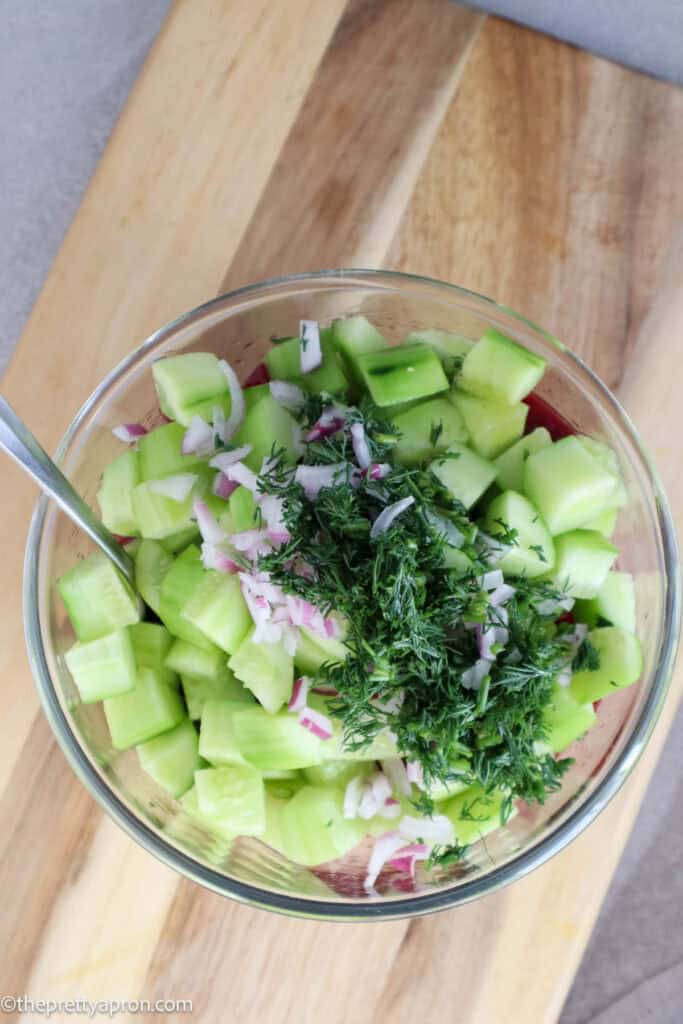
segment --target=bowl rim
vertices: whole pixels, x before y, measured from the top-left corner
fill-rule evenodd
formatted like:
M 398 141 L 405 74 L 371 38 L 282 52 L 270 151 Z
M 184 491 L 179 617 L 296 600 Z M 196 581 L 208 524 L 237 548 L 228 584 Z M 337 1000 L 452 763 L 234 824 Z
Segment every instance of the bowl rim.
M 161 326 L 125 357 L 101 381 L 75 415 L 60 442 L 54 459 L 61 464 L 80 426 L 122 376 L 159 343 L 195 320 L 200 320 L 221 305 L 291 285 L 302 287 L 337 281 L 343 287 L 387 284 L 389 291 L 399 289 L 400 285 L 431 286 L 457 297 L 482 301 L 502 314 L 514 317 L 560 348 L 593 383 L 641 458 L 653 490 L 661 534 L 666 590 L 663 611 L 663 642 L 653 675 L 653 680 L 627 743 L 595 790 L 567 817 L 528 850 L 515 855 L 491 871 L 455 887 L 384 902 L 351 903 L 288 895 L 239 881 L 198 861 L 168 843 L 129 808 L 110 785 L 94 770 L 64 712 L 51 677 L 43 645 L 39 597 L 40 552 L 49 498 L 40 495 L 30 522 L 25 553 L 23 593 L 24 629 L 29 662 L 41 702 L 57 741 L 78 778 L 105 811 L 136 842 L 163 863 L 206 888 L 250 906 L 307 918 L 344 921 L 391 920 L 436 912 L 471 901 L 518 880 L 564 849 L 601 813 L 635 767 L 655 727 L 667 693 L 677 651 L 681 616 L 681 584 L 678 545 L 668 502 L 654 465 L 628 414 L 608 388 L 580 358 L 547 331 L 516 312 L 475 291 L 429 277 L 396 271 L 368 268 L 343 268 L 276 276 L 229 291 L 199 305 Z

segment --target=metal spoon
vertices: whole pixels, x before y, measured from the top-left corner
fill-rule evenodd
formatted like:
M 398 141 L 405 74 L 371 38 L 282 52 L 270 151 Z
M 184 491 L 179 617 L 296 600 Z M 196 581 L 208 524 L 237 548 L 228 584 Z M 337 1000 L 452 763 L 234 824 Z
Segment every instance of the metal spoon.
M 131 584 L 135 586 L 133 561 L 109 530 L 103 526 L 53 461 L 49 457 L 33 435 L 4 398 L 0 394 L 0 447 L 22 467 L 59 506 L 102 550 L 113 562 Z

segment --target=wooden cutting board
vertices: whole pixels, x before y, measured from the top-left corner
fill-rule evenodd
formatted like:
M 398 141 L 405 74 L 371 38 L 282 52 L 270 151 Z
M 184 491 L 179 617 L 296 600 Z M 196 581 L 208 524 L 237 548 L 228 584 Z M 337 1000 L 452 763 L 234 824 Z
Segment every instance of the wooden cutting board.
M 445 0 L 191 0 L 179 0 L 168 17 L 43 290 L 2 387 L 50 450 L 97 381 L 156 326 L 219 291 L 273 274 L 330 266 L 383 265 L 456 281 L 514 307 L 570 343 L 624 399 L 658 461 L 677 518 L 683 522 L 683 485 L 676 482 L 680 449 L 674 431 L 683 383 L 683 246 L 683 93 L 502 21 L 483 18 Z M 537 1024 L 556 1020 L 652 772 L 678 697 L 674 691 L 645 759 L 602 818 L 560 856 L 515 886 L 464 908 L 426 919 L 371 925 L 332 925 L 280 918 L 233 904 L 175 877 L 109 823 L 69 770 L 40 712 L 24 654 L 20 602 L 22 552 L 35 491 L 5 460 L 0 465 L 3 512 L 0 554 L 4 583 L 1 621 L 0 829 L 0 991 L 42 998 L 192 999 L 192 1020 L 276 1024 L 441 1022 Z

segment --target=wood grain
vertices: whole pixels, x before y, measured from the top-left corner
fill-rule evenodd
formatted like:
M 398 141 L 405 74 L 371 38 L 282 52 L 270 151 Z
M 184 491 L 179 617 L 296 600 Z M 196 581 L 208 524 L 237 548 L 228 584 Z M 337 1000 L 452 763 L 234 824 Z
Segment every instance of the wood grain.
M 98 378 L 154 326 L 221 288 L 277 272 L 365 262 L 387 265 L 457 281 L 519 309 L 570 342 L 622 393 L 658 459 L 677 516 L 683 522 L 683 491 L 675 478 L 680 451 L 666 428 L 678 409 L 675 345 L 683 344 L 681 148 L 683 100 L 681 92 L 508 24 L 481 18 L 444 0 L 366 0 L 243 4 L 236 0 L 177 3 L 129 102 L 29 323 L 2 388 L 50 447 Z M 249 1024 L 440 1021 L 535 1024 L 555 1021 L 644 791 L 674 703 L 634 779 L 595 825 L 558 858 L 512 888 L 451 913 L 404 923 L 340 926 L 280 918 L 238 906 L 176 878 L 110 825 L 71 775 L 37 710 L 20 638 L 20 559 L 33 493 L 11 466 L 0 464 L 0 481 L 13 491 L 0 551 L 10 582 L 0 633 L 5 705 L 0 753 L 0 881 L 4 903 L 0 989 L 53 998 L 192 998 L 195 1021 L 238 1020 Z

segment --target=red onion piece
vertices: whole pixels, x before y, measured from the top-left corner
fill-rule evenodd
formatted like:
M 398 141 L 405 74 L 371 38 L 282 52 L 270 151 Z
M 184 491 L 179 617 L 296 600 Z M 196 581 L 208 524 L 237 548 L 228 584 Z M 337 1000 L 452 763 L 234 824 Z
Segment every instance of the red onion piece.
M 431 818 L 404 816 L 399 823 L 399 831 L 402 836 L 415 841 L 422 839 L 428 843 L 442 845 L 451 845 L 454 840 L 454 831 L 452 822 L 444 815 L 435 814 Z
M 288 710 L 291 712 L 299 712 L 305 709 L 310 681 L 308 677 L 303 676 L 294 680 L 291 697 L 288 703 Z
M 211 459 L 209 464 L 212 468 L 216 468 L 224 472 L 231 467 L 245 458 L 252 451 L 252 445 L 247 444 L 224 452 L 220 452 Z
M 359 775 L 351 779 L 347 785 L 345 791 L 343 809 L 343 814 L 346 819 L 353 819 L 357 817 L 363 790 L 363 778 Z
M 396 830 L 384 834 L 376 839 L 368 865 L 364 885 L 366 892 L 370 893 L 374 892 L 374 885 L 382 869 L 405 844 L 404 838 Z
M 301 320 L 299 333 L 300 341 L 300 370 L 302 375 L 308 374 L 322 365 L 322 353 L 318 322 L 311 320 Z
M 413 879 L 415 876 L 416 863 L 427 859 L 429 855 L 429 847 L 423 843 L 408 845 L 399 850 L 389 863 L 393 869 L 403 873 L 409 874 Z
M 215 495 L 225 500 L 229 498 L 239 486 L 236 481 L 231 480 L 222 472 L 218 472 L 213 480 L 212 490 Z
M 338 691 L 335 687 L 328 685 L 319 685 L 311 688 L 311 692 L 324 696 L 331 696 L 333 697 L 338 695 Z
M 273 398 L 286 409 L 297 413 L 303 406 L 305 402 L 305 395 L 303 390 L 299 386 L 288 381 L 274 380 L 269 383 L 270 392 Z
M 504 585 L 504 577 L 501 570 L 492 570 L 480 577 L 479 582 L 483 590 L 490 591 L 494 591 L 498 588 Z
M 426 516 L 431 525 L 436 529 L 438 533 L 443 535 L 449 547 L 460 548 L 465 540 L 463 533 L 449 520 L 445 517 L 431 511 L 427 509 Z
M 238 461 L 233 464 L 226 465 L 223 471 L 228 478 L 240 485 L 245 487 L 249 490 L 257 497 L 260 493 L 257 475 L 243 463 Z
M 369 467 L 371 463 L 371 454 L 364 427 L 362 423 L 356 422 L 351 425 L 350 432 L 352 441 L 352 445 L 357 464 L 363 469 Z
M 410 796 L 411 790 L 411 783 L 408 777 L 406 766 L 401 758 L 384 759 L 380 763 L 383 771 L 385 775 L 390 781 L 394 791 L 402 795 Z
M 468 669 L 462 672 L 461 679 L 462 686 L 468 689 L 478 690 L 484 678 L 490 673 L 491 662 L 481 657 L 475 664 Z
M 115 437 L 125 443 L 133 443 L 148 432 L 146 428 L 141 423 L 125 423 L 111 429 Z
M 182 439 L 181 448 L 181 454 L 205 456 L 215 451 L 215 434 L 211 426 L 201 417 L 194 415 Z
M 343 479 L 342 475 L 346 469 L 346 463 L 337 463 L 329 465 L 313 466 L 298 465 L 295 472 L 295 481 L 301 485 L 308 500 L 313 501 L 317 498 L 323 488 L 332 486 L 338 478 Z
M 571 684 L 572 678 L 572 672 L 571 663 L 562 668 L 556 678 L 557 684 L 566 688 Z
M 372 539 L 387 531 L 393 523 L 395 519 L 414 503 L 415 499 L 412 495 L 401 499 L 384 508 L 373 524 L 370 533 Z
M 515 588 L 508 584 L 503 583 L 492 591 L 489 596 L 489 604 L 496 607 L 502 606 L 514 596 L 515 592 Z
M 406 773 L 408 781 L 415 784 L 420 788 L 424 788 L 424 780 L 423 769 L 421 763 L 416 761 L 409 761 L 406 765 Z
M 306 707 L 299 714 L 299 722 L 302 726 L 310 731 L 321 740 L 326 740 L 331 738 L 333 734 L 332 723 L 328 717 L 314 709 Z
M 171 476 L 158 480 L 149 481 L 148 488 L 155 493 L 171 499 L 177 502 L 182 502 L 186 500 L 197 480 L 196 474 L 185 473 Z
M 202 563 L 206 569 L 212 569 L 224 573 L 237 573 L 240 567 L 230 557 L 227 553 L 220 548 L 212 544 L 202 543 L 201 552 Z
M 390 464 L 386 463 L 372 463 L 368 469 L 368 477 L 372 480 L 379 480 L 384 478 L 390 473 L 392 468 Z
M 229 442 L 239 428 L 244 418 L 245 412 L 245 402 L 241 386 L 234 370 L 225 360 L 219 360 L 218 364 L 227 379 L 231 402 L 231 411 L 225 423 L 221 440 L 225 443 Z

